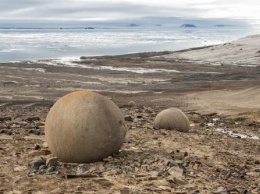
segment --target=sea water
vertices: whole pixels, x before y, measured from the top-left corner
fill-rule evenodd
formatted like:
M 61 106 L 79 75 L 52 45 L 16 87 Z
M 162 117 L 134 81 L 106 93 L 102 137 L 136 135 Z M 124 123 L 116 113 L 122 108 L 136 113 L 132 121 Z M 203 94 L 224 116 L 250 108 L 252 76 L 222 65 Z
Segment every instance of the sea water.
M 29 60 L 71 58 L 76 59 L 82 56 L 89 56 L 112 55 L 124 54 L 141 52 L 164 51 L 173 51 L 195 47 L 205 46 L 227 42 L 249 35 L 257 33 L 257 31 L 247 28 L 222 27 L 202 28 L 183 28 L 179 27 L 173 28 L 159 28 L 127 28 L 74 29 L 0 29 L 0 62 L 7 62 Z

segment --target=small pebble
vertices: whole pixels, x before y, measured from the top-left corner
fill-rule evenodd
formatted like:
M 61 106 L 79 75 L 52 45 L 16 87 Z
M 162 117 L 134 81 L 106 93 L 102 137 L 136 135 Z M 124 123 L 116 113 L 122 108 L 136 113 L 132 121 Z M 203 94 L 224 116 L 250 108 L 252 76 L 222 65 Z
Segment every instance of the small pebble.
M 40 166 L 45 165 L 46 160 L 44 158 L 40 157 L 38 158 L 36 158 L 31 161 L 30 164 L 33 168 L 38 170 Z
M 57 169 L 56 168 L 55 166 L 50 166 L 52 167 L 47 168 L 47 172 L 53 172 Z
M 132 116 L 128 115 L 127 115 L 125 116 L 124 117 L 125 121 L 133 121 L 134 120 Z
M 177 162 L 173 161 L 168 161 L 167 166 L 171 167 L 175 166 L 179 166 Z

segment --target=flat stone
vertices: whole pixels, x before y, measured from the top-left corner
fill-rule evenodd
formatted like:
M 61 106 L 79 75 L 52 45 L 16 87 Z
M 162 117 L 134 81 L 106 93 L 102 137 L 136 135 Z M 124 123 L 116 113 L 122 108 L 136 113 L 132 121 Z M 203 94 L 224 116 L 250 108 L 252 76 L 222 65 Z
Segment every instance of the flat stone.
M 48 155 L 52 153 L 48 150 L 46 149 L 42 149 L 40 150 L 36 150 L 29 153 L 30 155 L 35 156 Z
M 7 116 L 5 117 L 0 117 L 0 122 L 9 121 L 13 120 L 12 119 L 11 117 Z
M 33 149 L 36 150 L 38 150 L 42 147 L 38 144 L 35 144 Z
M 183 169 L 180 168 L 176 166 L 172 166 L 174 167 L 171 167 L 168 171 L 171 177 L 173 178 L 182 179 L 183 175 Z
M 44 142 L 42 145 L 43 148 L 48 148 L 48 146 L 47 142 Z
M 30 122 L 33 121 L 39 121 L 40 119 L 40 118 L 36 116 L 34 117 L 28 117 L 26 120 Z
M 153 112 L 152 108 L 149 107 L 145 109 L 145 112 L 148 113 L 153 113 Z
M 260 168 L 254 170 L 255 172 L 259 172 L 260 174 Z
M 77 186 L 76 189 L 77 192 L 80 192 L 85 190 L 85 188 L 81 186 Z
M 14 172 L 21 172 L 26 170 L 28 168 L 25 166 L 17 166 L 14 168 Z
M 221 188 L 218 188 L 218 190 L 212 193 L 217 194 L 228 194 L 227 190 L 223 187 L 219 187 Z
M 88 169 L 89 171 L 89 167 L 84 165 L 83 166 L 79 166 L 77 169 L 77 175 L 82 175 L 86 172 L 87 172 Z
M 45 165 L 46 160 L 45 159 L 41 157 L 38 157 L 34 159 L 30 162 L 30 164 L 33 168 L 38 170 L 41 165 Z
M 18 176 L 19 177 L 15 177 L 13 180 L 13 183 L 19 183 L 19 182 L 22 178 Z
M 43 131 L 45 128 L 45 126 L 38 126 L 38 129 Z
M 13 124 L 12 123 L 11 128 L 20 128 L 21 126 L 17 124 Z
M 128 115 L 127 115 L 125 116 L 124 117 L 125 121 L 133 121 L 134 120 L 132 116 Z
M 257 172 L 249 172 L 245 174 L 248 176 L 255 177 L 259 177 L 259 173 Z
M 53 172 L 57 169 L 56 168 L 55 166 L 51 166 L 47 169 L 47 172 L 51 173 L 49 172 Z
M 46 166 L 50 167 L 54 167 L 57 166 L 58 162 L 58 158 L 56 157 L 50 157 L 52 158 L 47 158 L 46 162 Z
M 172 167 L 176 166 L 177 168 L 179 166 L 177 162 L 173 161 L 168 161 L 167 166 Z
M 64 190 L 63 192 L 61 188 L 55 188 L 54 190 L 50 191 L 50 194 L 60 194 L 64 193 Z
M 36 135 L 41 135 L 41 131 L 33 129 L 32 129 L 28 132 L 33 134 Z

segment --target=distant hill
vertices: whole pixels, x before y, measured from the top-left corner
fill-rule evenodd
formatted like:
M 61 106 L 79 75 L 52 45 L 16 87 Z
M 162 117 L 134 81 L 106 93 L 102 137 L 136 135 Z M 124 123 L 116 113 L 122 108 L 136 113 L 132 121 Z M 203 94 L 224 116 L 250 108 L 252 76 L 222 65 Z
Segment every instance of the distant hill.
M 60 27 L 63 29 L 84 29 L 90 27 L 94 27 L 95 29 L 120 28 L 131 27 L 131 28 L 160 27 L 165 28 L 178 27 L 182 26 L 184 28 L 192 28 L 199 27 L 197 28 L 209 27 L 213 27 L 217 28 L 224 27 L 242 27 L 244 28 L 251 27 L 246 20 L 224 19 L 201 19 L 193 18 L 171 17 L 146 17 L 142 18 L 137 18 L 129 20 L 124 19 L 103 21 L 83 21 L 79 20 L 67 21 L 37 21 L 33 22 L 29 21 L 19 22 L 11 22 L 9 23 L 0 19 L 0 29 L 60 29 Z
M 246 66 L 257 67 L 256 71 L 259 71 L 260 63 L 260 34 L 256 34 L 258 35 L 253 35 L 238 39 L 238 40 L 223 44 L 222 44 L 194 49 L 190 49 L 185 51 L 180 52 L 176 52 L 172 54 L 167 55 L 166 59 L 174 58 L 178 58 L 195 61 L 201 61 L 218 65 L 228 64 Z
M 215 25 L 215 27 L 226 27 L 228 25 L 218 24 L 220 25 Z
M 96 29 L 93 27 L 85 27 L 85 29 Z
M 132 23 L 128 26 L 131 27 L 138 27 L 140 25 L 133 23 Z

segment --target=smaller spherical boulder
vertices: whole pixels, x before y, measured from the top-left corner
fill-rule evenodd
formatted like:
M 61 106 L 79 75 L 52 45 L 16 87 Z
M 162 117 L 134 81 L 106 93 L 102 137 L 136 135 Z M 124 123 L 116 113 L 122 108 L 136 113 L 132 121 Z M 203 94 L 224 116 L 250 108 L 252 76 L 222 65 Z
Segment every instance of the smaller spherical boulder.
M 128 107 L 132 107 L 136 106 L 136 103 L 133 101 L 129 101 L 128 103 Z
M 182 132 L 188 132 L 190 128 L 190 125 L 189 120 L 185 114 L 180 110 L 176 108 L 170 108 L 160 112 L 156 117 L 154 121 L 154 128 L 161 129 L 175 129 Z
M 57 156 L 60 161 L 65 162 L 76 163 L 95 162 L 115 153 L 119 150 L 125 140 L 126 128 L 124 118 L 120 110 L 112 101 L 105 97 L 94 92 L 84 91 L 80 91 L 76 92 L 73 92 L 60 98 L 52 107 L 47 116 L 45 124 L 45 135 L 49 148 L 53 155 Z

